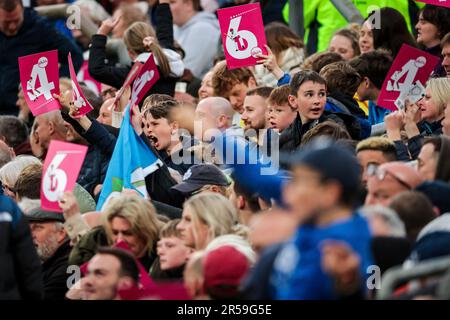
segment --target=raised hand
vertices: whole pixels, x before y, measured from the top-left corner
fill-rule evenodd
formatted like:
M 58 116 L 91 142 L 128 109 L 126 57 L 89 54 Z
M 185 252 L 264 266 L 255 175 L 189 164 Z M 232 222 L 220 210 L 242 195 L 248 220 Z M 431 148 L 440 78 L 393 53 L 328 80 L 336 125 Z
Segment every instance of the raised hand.
M 265 68 L 273 74 L 278 79 L 280 79 L 284 74 L 284 73 L 279 66 L 277 62 L 277 60 L 275 56 L 271 50 L 269 46 L 265 45 L 266 48 L 268 52 L 268 55 L 258 54 L 257 57 L 262 59 L 257 61 L 258 64 L 263 64 Z
M 98 34 L 106 36 L 111 32 L 121 19 L 121 16 L 118 17 L 114 19 L 113 18 L 109 18 L 103 21 L 97 32 L 97 34 Z

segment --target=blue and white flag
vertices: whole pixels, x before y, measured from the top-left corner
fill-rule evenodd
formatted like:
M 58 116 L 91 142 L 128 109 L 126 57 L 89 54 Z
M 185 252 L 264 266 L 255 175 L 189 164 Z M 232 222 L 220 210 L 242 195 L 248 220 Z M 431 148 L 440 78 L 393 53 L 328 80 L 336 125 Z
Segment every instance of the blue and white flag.
M 130 119 L 130 106 L 127 106 L 113 154 L 111 158 L 106 176 L 98 202 L 96 210 L 101 211 L 105 208 L 110 199 L 119 195 L 123 189 L 131 189 L 135 190 L 145 198 L 149 198 L 145 183 L 145 177 L 158 169 L 163 164 L 160 160 L 137 134 L 132 126 Z

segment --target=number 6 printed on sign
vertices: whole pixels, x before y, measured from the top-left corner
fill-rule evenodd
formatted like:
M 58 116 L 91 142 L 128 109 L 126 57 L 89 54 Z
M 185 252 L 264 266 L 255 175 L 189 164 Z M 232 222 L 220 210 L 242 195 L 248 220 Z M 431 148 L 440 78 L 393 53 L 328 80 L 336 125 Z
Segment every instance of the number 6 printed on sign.
M 255 65 L 257 64 L 258 54 L 267 54 L 265 47 L 266 41 L 260 6 L 259 3 L 255 3 L 218 10 L 218 15 L 220 27 L 222 35 L 222 40 L 228 68 L 230 69 Z
M 55 110 L 61 109 L 58 101 L 53 98 L 53 94 L 59 94 L 59 82 L 58 59 L 57 50 L 56 50 L 20 57 L 18 58 L 21 83 L 26 101 L 33 115 L 35 116 Z
M 77 178 L 85 157 L 87 150 L 86 146 L 52 140 L 45 160 L 43 171 L 43 175 L 41 183 L 41 205 L 44 210 L 62 212 L 62 211 L 58 203 L 59 197 L 62 196 L 65 191 L 72 191 L 75 185 Z

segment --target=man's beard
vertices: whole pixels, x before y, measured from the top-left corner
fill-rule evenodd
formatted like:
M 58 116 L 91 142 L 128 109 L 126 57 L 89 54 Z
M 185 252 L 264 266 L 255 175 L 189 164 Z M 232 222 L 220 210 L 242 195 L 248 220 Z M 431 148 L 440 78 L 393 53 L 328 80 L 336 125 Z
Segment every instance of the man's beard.
M 52 235 L 44 241 L 41 245 L 37 246 L 36 250 L 41 262 L 44 262 L 54 255 L 59 246 L 56 235 Z

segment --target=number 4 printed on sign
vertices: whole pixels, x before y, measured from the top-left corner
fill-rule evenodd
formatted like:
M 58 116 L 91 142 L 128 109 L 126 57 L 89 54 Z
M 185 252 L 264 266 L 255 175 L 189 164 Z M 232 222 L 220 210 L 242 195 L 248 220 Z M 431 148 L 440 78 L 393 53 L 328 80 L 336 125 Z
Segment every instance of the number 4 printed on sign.
M 50 100 L 52 97 L 51 90 L 55 89 L 55 86 L 53 82 L 49 82 L 47 76 L 46 68 L 48 64 L 48 59 L 45 57 L 41 57 L 38 62 L 38 63 L 33 66 L 30 79 L 27 83 L 27 88 L 26 86 L 27 93 L 30 99 L 34 101 L 38 99 L 43 94 L 46 100 Z M 40 87 L 36 88 L 37 81 L 39 81 Z

